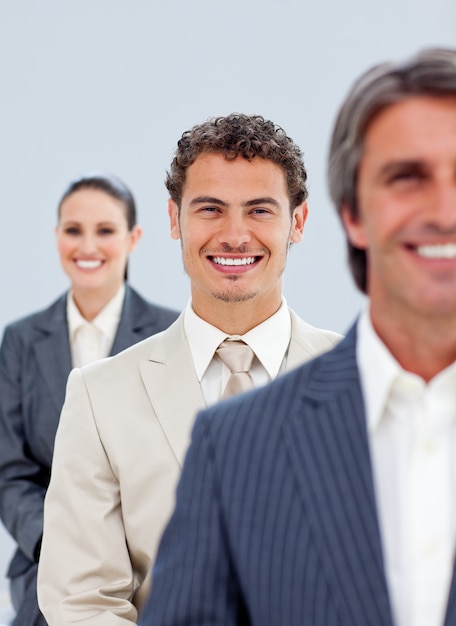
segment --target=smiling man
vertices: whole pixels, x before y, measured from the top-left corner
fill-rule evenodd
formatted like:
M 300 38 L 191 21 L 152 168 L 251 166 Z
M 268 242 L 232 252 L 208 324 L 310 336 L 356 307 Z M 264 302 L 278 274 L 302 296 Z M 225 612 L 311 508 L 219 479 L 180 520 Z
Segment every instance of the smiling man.
M 427 49 L 403 64 L 382 64 L 365 73 L 352 87 L 335 123 L 329 155 L 330 192 L 346 231 L 350 262 L 357 285 L 368 297 L 368 306 L 342 342 L 329 352 L 260 389 L 203 411 L 197 420 L 178 490 L 175 511 L 163 537 L 154 570 L 154 586 L 140 626 L 208 625 L 215 626 L 451 626 L 456 622 L 456 50 Z
M 287 307 L 282 294 L 282 279 L 290 244 L 300 242 L 307 214 L 306 174 L 300 149 L 279 127 L 261 117 L 235 114 L 210 120 L 183 134 L 167 177 L 171 236 L 181 242 L 184 266 L 191 283 L 191 300 L 183 314 L 167 331 L 150 338 L 116 357 L 71 373 L 57 437 L 51 482 L 46 498 L 44 532 L 39 572 L 39 596 L 41 608 L 50 626 L 77 624 L 104 626 L 135 623 L 149 585 L 146 579 L 163 529 L 174 504 L 174 492 L 197 410 L 217 402 L 222 395 L 265 384 L 281 373 L 334 346 L 340 336 L 305 324 Z M 232 351 L 248 352 L 248 363 L 227 366 Z

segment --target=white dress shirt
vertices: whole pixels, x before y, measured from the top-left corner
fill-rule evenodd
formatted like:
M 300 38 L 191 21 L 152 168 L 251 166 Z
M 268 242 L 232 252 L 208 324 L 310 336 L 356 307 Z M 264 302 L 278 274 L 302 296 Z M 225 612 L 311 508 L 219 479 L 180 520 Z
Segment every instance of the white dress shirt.
M 125 286 L 123 282 L 120 288 L 115 295 L 105 306 L 93 320 L 89 322 L 81 314 L 74 301 L 72 293 L 67 294 L 67 316 L 72 362 L 72 367 L 81 367 L 94 361 L 109 356 L 121 316 L 125 292 Z
M 456 528 L 456 364 L 451 365 L 427 383 L 420 377 L 403 369 L 393 357 L 373 329 L 367 310 L 358 321 L 357 357 L 365 403 L 369 438 L 387 581 L 395 626 L 443 626 L 454 563 Z
M 215 403 L 221 398 L 228 379 L 231 374 L 227 366 L 214 356 L 216 349 L 225 338 L 240 339 L 250 346 L 255 355 L 250 373 L 252 377 L 255 387 L 264 385 L 282 372 L 286 364 L 286 357 L 291 336 L 291 317 L 284 297 L 279 310 L 269 318 L 243 335 L 228 335 L 219 329 L 200 318 L 192 309 L 191 302 L 187 305 L 184 316 L 184 327 L 192 355 L 197 377 L 201 385 L 203 395 L 207 405 Z

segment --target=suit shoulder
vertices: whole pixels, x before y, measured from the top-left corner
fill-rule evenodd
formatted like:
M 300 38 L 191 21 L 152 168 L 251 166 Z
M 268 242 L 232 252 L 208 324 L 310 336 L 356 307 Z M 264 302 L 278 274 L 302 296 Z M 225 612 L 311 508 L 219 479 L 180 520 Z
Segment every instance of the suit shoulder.
M 119 374 L 119 379 L 126 376 L 132 371 L 137 372 L 137 367 L 141 361 L 153 359 L 155 354 L 168 354 L 173 348 L 176 342 L 182 341 L 184 337 L 182 329 L 182 325 L 178 319 L 170 325 L 167 329 L 148 337 L 125 349 L 115 355 L 107 357 L 85 366 L 81 370 L 83 373 L 84 378 L 90 379 L 103 375 L 114 375 Z
M 142 360 L 148 358 L 152 349 L 154 343 L 159 333 L 146 338 L 114 355 L 99 360 L 80 368 L 84 375 L 84 378 L 89 378 L 96 375 L 100 372 L 110 372 L 114 373 L 117 370 L 125 370 L 131 364 L 138 363 Z
M 28 335 L 33 335 L 36 330 L 43 330 L 49 326 L 52 326 L 58 323 L 65 323 L 66 319 L 66 292 L 50 305 L 44 308 L 19 318 L 6 325 L 4 332 L 4 336 L 20 336 L 25 337 Z
M 168 325 L 177 319 L 180 313 L 179 311 L 148 301 L 132 287 L 128 285 L 129 297 L 133 307 L 137 310 L 141 310 L 151 319 L 162 325 Z
M 323 350 L 327 350 L 339 343 L 343 336 L 334 331 L 316 327 L 306 322 L 290 309 L 290 314 L 292 322 L 293 336 L 298 341 L 303 341 L 316 353 L 322 352 Z

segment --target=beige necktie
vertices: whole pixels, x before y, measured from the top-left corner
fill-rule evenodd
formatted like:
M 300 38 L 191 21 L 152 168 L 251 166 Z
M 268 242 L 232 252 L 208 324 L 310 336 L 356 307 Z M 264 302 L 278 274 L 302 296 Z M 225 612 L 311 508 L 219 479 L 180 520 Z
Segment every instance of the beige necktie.
M 222 397 L 226 398 L 231 396 L 253 388 L 254 384 L 249 372 L 251 367 L 254 356 L 252 349 L 242 341 L 236 340 L 226 340 L 221 343 L 216 352 L 221 361 L 229 368 L 231 374 L 224 391 Z

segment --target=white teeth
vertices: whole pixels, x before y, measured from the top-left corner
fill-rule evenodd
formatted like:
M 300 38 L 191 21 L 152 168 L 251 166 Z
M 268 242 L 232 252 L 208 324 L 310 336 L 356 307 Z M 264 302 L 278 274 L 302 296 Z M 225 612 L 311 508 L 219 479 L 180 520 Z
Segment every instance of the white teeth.
M 447 244 L 433 245 L 423 245 L 417 247 L 417 253 L 421 256 L 435 259 L 439 258 L 450 259 L 456 257 L 456 244 L 452 243 Z
M 213 257 L 213 262 L 217 264 L 223 265 L 234 266 L 249 265 L 255 263 L 255 257 L 237 258 Z
M 102 261 L 98 260 L 78 260 L 77 259 L 76 264 L 83 269 L 94 269 L 102 265 Z

